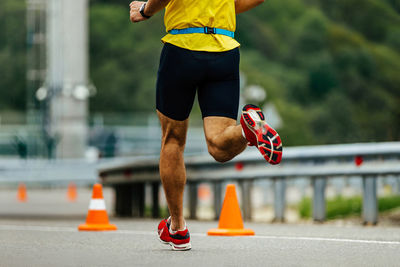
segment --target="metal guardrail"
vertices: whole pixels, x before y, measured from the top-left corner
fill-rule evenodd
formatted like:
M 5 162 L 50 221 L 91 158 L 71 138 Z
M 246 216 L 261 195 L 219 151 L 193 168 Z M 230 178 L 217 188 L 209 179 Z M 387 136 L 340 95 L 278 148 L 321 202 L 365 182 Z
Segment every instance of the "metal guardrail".
M 251 200 L 250 195 L 252 183 L 255 179 L 273 179 L 275 191 L 274 201 L 275 219 L 279 221 L 284 221 L 286 179 L 294 179 L 298 177 L 310 177 L 314 188 L 313 207 L 313 219 L 322 222 L 325 218 L 325 195 L 326 179 L 333 177 L 362 177 L 363 183 L 363 218 L 365 223 L 375 224 L 378 220 L 376 178 L 388 175 L 400 176 L 400 142 L 386 142 L 384 143 L 374 143 L 335 145 L 284 148 L 282 163 L 276 166 L 268 165 L 255 149 L 249 149 L 228 163 L 221 164 L 216 162 L 208 155 L 186 157 L 187 180 L 190 192 L 189 207 L 191 217 L 196 219 L 197 193 L 197 183 L 206 181 L 214 184 L 214 204 L 216 217 L 218 217 L 222 201 L 222 182 L 229 180 L 238 181 L 242 191 L 242 211 L 245 219 L 251 219 Z M 122 216 L 143 215 L 144 207 L 144 183 L 151 183 L 153 190 L 153 216 L 158 216 L 158 194 L 159 186 L 158 157 L 145 157 L 143 158 L 119 159 L 99 165 L 99 175 L 103 184 L 115 186 L 116 192 L 116 213 Z M 361 156 L 364 162 L 358 166 L 354 163 L 354 157 Z
M 0 159 L 0 184 L 16 184 L 22 182 L 34 185 L 34 184 L 41 185 L 55 185 L 66 184 L 73 181 L 77 184 L 83 185 L 96 183 L 97 179 L 97 173 L 98 163 L 94 162 L 89 162 L 85 159 L 71 160 L 49 160 L 37 159 L 33 160 L 9 159 Z
M 226 163 L 221 164 L 216 162 L 208 155 L 185 156 L 186 168 L 213 168 L 230 167 L 234 166 L 237 162 L 241 162 L 245 164 L 256 164 L 266 168 L 266 169 L 277 168 L 298 162 L 302 164 L 305 162 L 309 162 L 317 164 L 327 163 L 331 161 L 353 161 L 355 156 L 363 156 L 364 161 L 377 160 L 400 160 L 400 142 L 386 142 L 382 143 L 372 143 L 350 144 L 315 146 L 291 147 L 284 148 L 283 158 L 281 164 L 274 166 L 266 165 L 264 161 L 257 150 L 249 148 L 232 160 Z M 105 174 L 133 168 L 138 169 L 151 169 L 158 168 L 158 163 L 159 157 L 158 156 L 149 156 L 126 158 L 118 158 L 99 165 L 99 174 Z

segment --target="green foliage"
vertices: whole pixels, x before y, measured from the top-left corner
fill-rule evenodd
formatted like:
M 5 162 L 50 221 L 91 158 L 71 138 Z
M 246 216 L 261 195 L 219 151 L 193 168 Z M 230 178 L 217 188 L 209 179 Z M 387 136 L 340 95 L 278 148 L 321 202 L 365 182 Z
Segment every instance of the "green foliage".
M 23 110 L 25 107 L 26 97 L 24 92 L 26 84 L 25 80 L 26 74 L 26 38 L 25 5 L 25 1 L 21 0 L 16 0 L 12 1 L 0 1 L 0 109 Z
M 400 39 L 397 34 L 400 30 L 399 16 L 389 4 L 372 1 L 317 1 L 283 0 L 265 4 L 247 13 L 238 16 L 238 39 L 242 44 L 242 58 L 250 57 L 241 67 L 242 71 L 247 74 L 251 83 L 267 84 L 266 89 L 270 101 L 277 103 L 280 114 L 283 118 L 284 125 L 280 131 L 286 144 L 315 144 L 370 141 L 398 140 L 400 136 L 400 97 L 399 77 L 400 69 L 399 47 Z M 258 48 L 263 43 L 273 38 L 273 46 L 267 45 L 264 51 Z M 378 24 L 372 27 L 369 21 L 379 15 Z M 259 35 L 250 30 L 253 23 Z M 350 12 L 350 10 L 365 10 L 366 13 L 358 12 Z M 268 34 L 257 29 L 268 29 Z M 266 81 L 276 81 L 276 86 Z
M 124 7 L 119 5 L 106 5 L 98 4 L 91 7 L 90 14 L 90 54 L 91 78 L 96 86 L 98 91 L 96 97 L 91 100 L 91 110 L 94 111 L 114 112 L 154 110 L 155 106 L 155 84 L 157 69 L 157 63 L 162 45 L 160 41 L 160 37 L 163 33 L 162 18 L 161 13 L 145 23 L 132 24 L 129 19 L 129 11 L 128 6 Z
M 360 32 L 367 38 L 374 41 L 384 41 L 394 24 L 398 26 L 400 22 L 399 14 L 388 4 L 384 1 L 368 0 L 320 0 L 319 3 L 326 14 L 332 19 L 346 24 L 355 30 Z
M 378 207 L 379 211 L 385 211 L 390 210 L 396 208 L 400 206 L 400 195 L 395 195 L 397 196 L 392 196 L 379 198 Z
M 362 210 L 362 198 L 360 197 L 344 198 L 339 196 L 336 199 L 327 201 L 326 212 L 326 218 L 328 219 L 332 219 L 341 217 L 345 217 L 357 215 L 360 215 Z
M 312 214 L 312 202 L 311 198 L 303 198 L 300 202 L 298 206 L 298 210 L 301 218 L 311 218 Z
M 326 219 L 342 218 L 351 216 L 360 215 L 362 211 L 362 197 L 358 196 L 349 198 L 344 198 L 341 196 L 335 197 L 337 198 L 327 200 L 326 205 Z M 384 212 L 396 208 L 400 207 L 400 195 L 391 195 L 393 196 L 380 197 L 378 200 L 378 208 L 379 212 Z M 301 218 L 310 218 L 312 215 L 312 200 L 309 198 L 303 198 L 298 206 L 299 213 Z

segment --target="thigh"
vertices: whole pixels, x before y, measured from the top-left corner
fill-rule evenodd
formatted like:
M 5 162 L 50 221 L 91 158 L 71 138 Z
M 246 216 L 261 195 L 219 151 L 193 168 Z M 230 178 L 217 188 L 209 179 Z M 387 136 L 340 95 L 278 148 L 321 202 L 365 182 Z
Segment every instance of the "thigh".
M 214 60 L 210 61 L 207 70 L 207 80 L 198 88 L 198 98 L 203 118 L 211 116 L 217 116 L 230 118 L 236 120 L 237 117 L 240 93 L 239 66 L 239 59 L 240 57 L 238 48 L 227 52 L 219 53 Z
M 188 118 L 194 102 L 199 76 L 198 65 L 194 62 L 189 50 L 177 47 L 170 44 L 166 43 L 163 48 L 160 59 L 160 62 L 157 79 L 156 94 L 156 107 L 159 112 L 172 119 L 182 121 Z
M 236 124 L 236 120 L 231 118 L 216 116 L 207 116 L 209 117 L 205 117 L 203 121 L 204 131 L 206 139 L 208 145 L 216 136 L 221 136 L 224 131 L 230 126 L 235 126 Z

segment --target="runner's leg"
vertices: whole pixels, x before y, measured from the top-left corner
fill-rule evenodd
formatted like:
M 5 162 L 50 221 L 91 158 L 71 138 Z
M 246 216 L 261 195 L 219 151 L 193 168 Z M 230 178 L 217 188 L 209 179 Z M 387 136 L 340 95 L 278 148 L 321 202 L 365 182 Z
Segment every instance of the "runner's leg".
M 217 161 L 223 162 L 230 160 L 246 148 L 247 141 L 242 135 L 242 130 L 240 125 L 236 125 L 237 114 L 240 94 L 239 71 L 239 63 L 240 57 L 239 48 L 228 51 L 219 53 L 209 53 L 210 59 L 207 70 L 207 80 L 199 86 L 198 96 L 200 107 L 202 112 L 205 135 L 209 152 Z
M 183 196 L 186 177 L 183 155 L 186 140 L 186 136 L 188 125 L 188 118 L 194 102 L 197 86 L 202 77 L 202 67 L 192 55 L 194 52 L 166 43 L 163 48 L 160 59 L 160 64 L 158 74 L 156 96 L 156 107 L 162 130 L 162 140 L 160 156 L 160 174 L 171 217 L 171 230 L 179 230 L 184 228 L 185 224 L 183 216 Z
M 159 170 L 162 183 L 165 193 L 171 218 L 171 230 L 180 230 L 185 227 L 185 223 L 183 215 L 183 197 L 186 180 L 186 174 L 183 155 L 186 139 L 186 135 L 188 127 L 188 119 L 181 121 L 174 120 L 169 118 L 158 111 L 157 112 L 161 124 L 162 134 L 162 142 L 161 146 Z

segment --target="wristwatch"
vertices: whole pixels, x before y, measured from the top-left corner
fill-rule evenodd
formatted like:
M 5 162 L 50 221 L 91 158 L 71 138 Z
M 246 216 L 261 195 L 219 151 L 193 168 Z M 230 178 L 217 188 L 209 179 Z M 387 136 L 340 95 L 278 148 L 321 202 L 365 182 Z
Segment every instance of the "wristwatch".
M 149 16 L 144 13 L 144 8 L 145 10 L 146 3 L 143 3 L 142 6 L 141 6 L 139 11 L 141 15 L 145 18 L 149 19 L 151 16 Z

